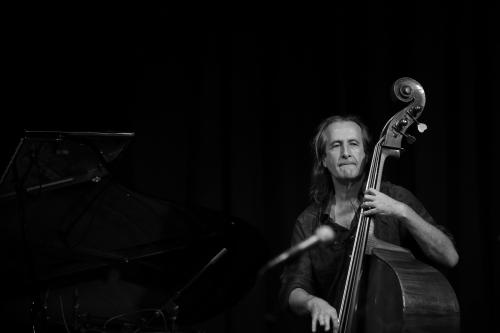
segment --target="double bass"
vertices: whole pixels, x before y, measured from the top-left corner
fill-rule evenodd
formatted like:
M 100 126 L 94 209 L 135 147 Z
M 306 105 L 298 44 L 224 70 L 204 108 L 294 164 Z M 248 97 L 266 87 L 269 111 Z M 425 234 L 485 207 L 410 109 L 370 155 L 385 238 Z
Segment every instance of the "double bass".
M 452 287 L 443 275 L 436 269 L 417 260 L 409 250 L 395 246 L 389 249 L 375 246 L 371 251 L 372 256 L 365 256 L 372 217 L 364 216 L 363 208 L 358 220 L 357 228 L 351 254 L 339 312 L 339 333 L 364 332 L 376 333 L 403 332 L 459 332 L 459 305 Z M 402 149 L 402 140 L 406 137 L 412 144 L 416 139 L 406 132 L 411 125 L 416 124 L 420 133 L 426 130 L 426 125 L 418 122 L 425 105 L 425 94 L 421 84 L 410 78 L 404 77 L 394 81 L 393 91 L 396 98 L 408 104 L 387 121 L 375 146 L 365 189 L 374 188 L 379 191 L 385 161 L 387 157 L 399 157 Z

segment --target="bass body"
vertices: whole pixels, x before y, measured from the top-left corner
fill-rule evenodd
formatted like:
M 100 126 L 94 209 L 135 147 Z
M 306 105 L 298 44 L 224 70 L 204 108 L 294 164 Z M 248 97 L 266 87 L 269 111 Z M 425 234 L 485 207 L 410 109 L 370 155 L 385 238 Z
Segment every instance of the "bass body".
M 353 321 L 352 332 L 366 333 L 425 332 L 454 333 L 460 330 L 460 318 L 459 305 L 453 289 L 445 277 L 436 269 L 417 260 L 408 250 L 402 248 L 399 250 L 374 248 L 372 254 L 366 258 L 360 283 L 360 294 Z

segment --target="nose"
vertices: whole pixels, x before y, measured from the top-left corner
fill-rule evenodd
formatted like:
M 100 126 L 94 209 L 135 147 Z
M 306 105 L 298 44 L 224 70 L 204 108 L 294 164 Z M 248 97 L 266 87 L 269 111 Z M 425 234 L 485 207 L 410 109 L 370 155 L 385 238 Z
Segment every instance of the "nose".
M 346 146 L 342 146 L 342 152 L 341 150 L 342 156 L 342 157 L 347 158 L 351 156 L 351 154 L 350 149 Z

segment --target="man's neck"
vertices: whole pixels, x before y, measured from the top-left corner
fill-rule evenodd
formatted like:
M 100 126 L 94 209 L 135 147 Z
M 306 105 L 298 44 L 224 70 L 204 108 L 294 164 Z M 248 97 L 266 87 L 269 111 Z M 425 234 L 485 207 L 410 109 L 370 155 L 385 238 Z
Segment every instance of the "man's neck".
M 353 180 L 350 182 L 343 182 L 333 179 L 333 182 L 335 190 L 335 200 L 337 203 L 344 202 L 349 202 L 356 201 L 362 185 L 363 183 L 361 179 Z

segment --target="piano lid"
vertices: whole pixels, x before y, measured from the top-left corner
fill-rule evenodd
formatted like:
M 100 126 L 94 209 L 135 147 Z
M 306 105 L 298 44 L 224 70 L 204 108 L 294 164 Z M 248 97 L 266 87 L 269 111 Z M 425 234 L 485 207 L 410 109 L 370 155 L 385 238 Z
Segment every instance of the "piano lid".
M 16 186 L 24 189 L 28 193 L 35 191 L 43 191 L 88 181 L 98 181 L 109 173 L 107 165 L 118 157 L 134 137 L 135 133 L 119 132 L 80 132 L 58 131 L 37 131 L 25 130 L 24 135 L 20 140 L 9 162 L 0 179 L 0 199 L 10 198 L 16 196 Z

